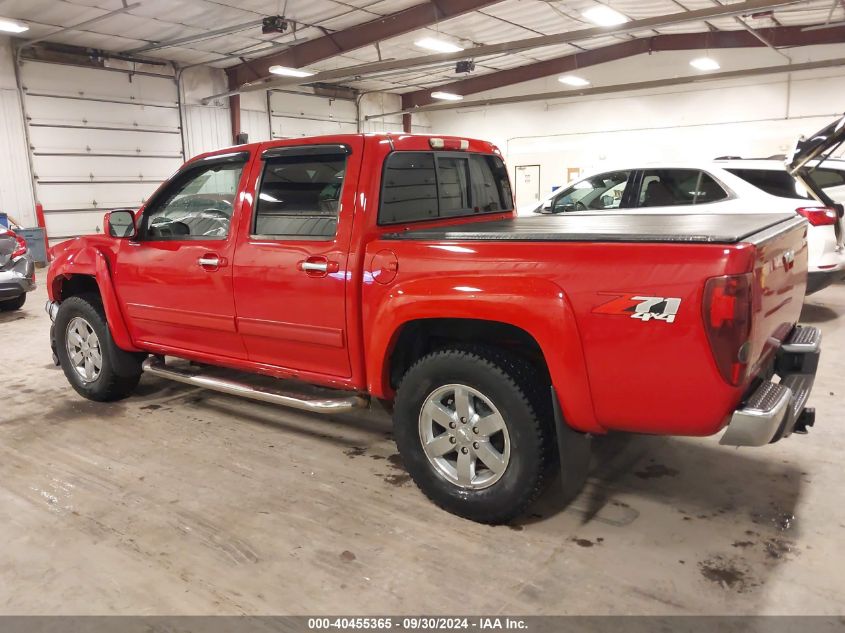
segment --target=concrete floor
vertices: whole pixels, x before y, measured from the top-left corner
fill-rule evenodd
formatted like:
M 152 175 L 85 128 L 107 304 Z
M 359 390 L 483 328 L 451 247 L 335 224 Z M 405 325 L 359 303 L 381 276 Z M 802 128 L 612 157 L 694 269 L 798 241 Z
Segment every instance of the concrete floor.
M 845 286 L 835 286 L 811 298 L 802 320 L 821 326 L 825 336 L 821 366 L 812 401 L 819 415 L 815 431 L 765 448 L 736 450 L 719 446 L 717 440 L 616 436 L 596 443 L 596 465 L 584 493 L 567 509 L 558 508 L 552 492 L 517 526 L 488 527 L 461 520 L 434 507 L 417 490 L 398 463 L 388 418 L 384 414 L 348 416 L 333 421 L 144 377 L 136 397 L 110 406 L 79 399 L 50 361 L 43 289 L 32 294 L 24 312 L 0 314 L 0 402 L 0 614 L 486 614 L 840 614 L 845 600 L 845 487 L 843 481 L 845 378 Z

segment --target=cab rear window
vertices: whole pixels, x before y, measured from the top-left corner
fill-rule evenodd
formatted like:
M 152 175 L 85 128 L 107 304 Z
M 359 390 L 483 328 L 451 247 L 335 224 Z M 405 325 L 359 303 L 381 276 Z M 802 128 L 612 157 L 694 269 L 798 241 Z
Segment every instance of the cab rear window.
M 378 220 L 380 225 L 399 224 L 448 217 L 457 217 L 513 210 L 512 194 L 506 168 L 498 156 L 457 152 L 395 152 L 389 155 L 385 163 Z

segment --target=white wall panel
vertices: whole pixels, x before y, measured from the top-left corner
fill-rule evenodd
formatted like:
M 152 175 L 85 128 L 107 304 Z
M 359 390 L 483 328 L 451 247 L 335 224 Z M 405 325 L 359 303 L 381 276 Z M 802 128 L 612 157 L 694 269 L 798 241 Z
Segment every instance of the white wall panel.
M 228 107 L 190 105 L 186 105 L 184 109 L 185 113 L 185 149 L 186 157 L 190 158 L 202 153 L 232 146 L 230 115 Z
M 171 156 L 181 161 L 182 140 L 180 133 L 154 133 L 130 130 L 108 130 L 83 128 L 60 128 L 43 126 L 36 124 L 29 127 L 30 141 L 34 155 L 55 154 L 149 156 Z
M 254 142 L 270 140 L 271 136 L 269 119 L 266 111 L 258 111 L 241 109 L 241 130 L 247 133 L 249 142 Z
M 21 66 L 21 82 L 25 90 L 25 104 L 37 198 L 44 208 L 49 237 L 56 239 L 99 231 L 103 213 L 111 208 L 140 206 L 158 186 L 182 164 L 182 135 L 175 78 L 167 75 L 156 76 L 102 69 L 37 62 L 24 62 Z
M 357 109 L 354 101 L 306 94 L 274 91 L 270 95 L 271 117 L 271 130 L 273 138 L 292 138 L 306 136 L 357 132 Z
M 2 152 L 0 163 L 0 211 L 11 214 L 15 219 L 27 226 L 35 226 L 34 198 L 32 190 L 32 182 L 25 136 L 24 120 L 21 109 L 14 70 L 13 53 L 9 37 L 0 36 L 0 148 Z
M 24 61 L 21 65 L 21 76 L 23 87 L 28 94 L 43 94 L 83 98 L 90 101 L 99 99 L 103 100 L 164 105 L 175 107 L 177 103 L 177 96 L 173 79 L 108 69 L 88 68 L 41 62 Z
M 23 118 L 21 113 L 19 97 L 16 90 L 0 89 L 0 144 L 3 154 L 0 164 L 0 211 L 10 214 L 19 222 L 28 227 L 36 225 L 31 175 L 27 155 Z
M 103 102 L 97 102 L 96 108 L 92 108 L 92 102 L 83 98 L 64 98 L 29 95 L 27 99 L 27 115 L 43 124 L 62 125 L 72 125 L 94 127 L 125 128 L 128 124 L 132 127 L 146 130 L 179 132 L 180 121 L 178 109 L 172 106 L 155 106 L 139 104 Z

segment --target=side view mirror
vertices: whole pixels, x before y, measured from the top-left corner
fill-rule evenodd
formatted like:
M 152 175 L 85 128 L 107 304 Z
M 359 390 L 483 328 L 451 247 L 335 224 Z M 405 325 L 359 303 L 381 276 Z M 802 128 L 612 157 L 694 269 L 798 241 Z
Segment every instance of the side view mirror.
M 541 206 L 540 212 L 545 213 L 551 212 L 553 204 L 553 200 L 545 200 Z
M 134 238 L 137 232 L 137 228 L 135 224 L 135 216 L 134 211 L 127 209 L 119 209 L 110 212 L 105 215 L 104 222 L 104 232 L 112 237 L 121 238 Z

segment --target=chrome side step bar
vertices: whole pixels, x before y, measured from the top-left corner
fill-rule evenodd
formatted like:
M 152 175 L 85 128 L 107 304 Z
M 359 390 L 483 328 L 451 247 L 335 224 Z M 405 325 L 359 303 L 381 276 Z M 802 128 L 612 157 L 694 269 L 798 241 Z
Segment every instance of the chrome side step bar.
M 142 364 L 143 371 L 156 376 L 191 385 L 224 393 L 301 410 L 324 414 L 343 413 L 366 407 L 370 404 L 367 398 L 356 394 L 338 398 L 317 398 L 311 399 L 292 393 L 273 391 L 231 380 L 189 372 L 169 366 L 161 358 L 149 357 Z

